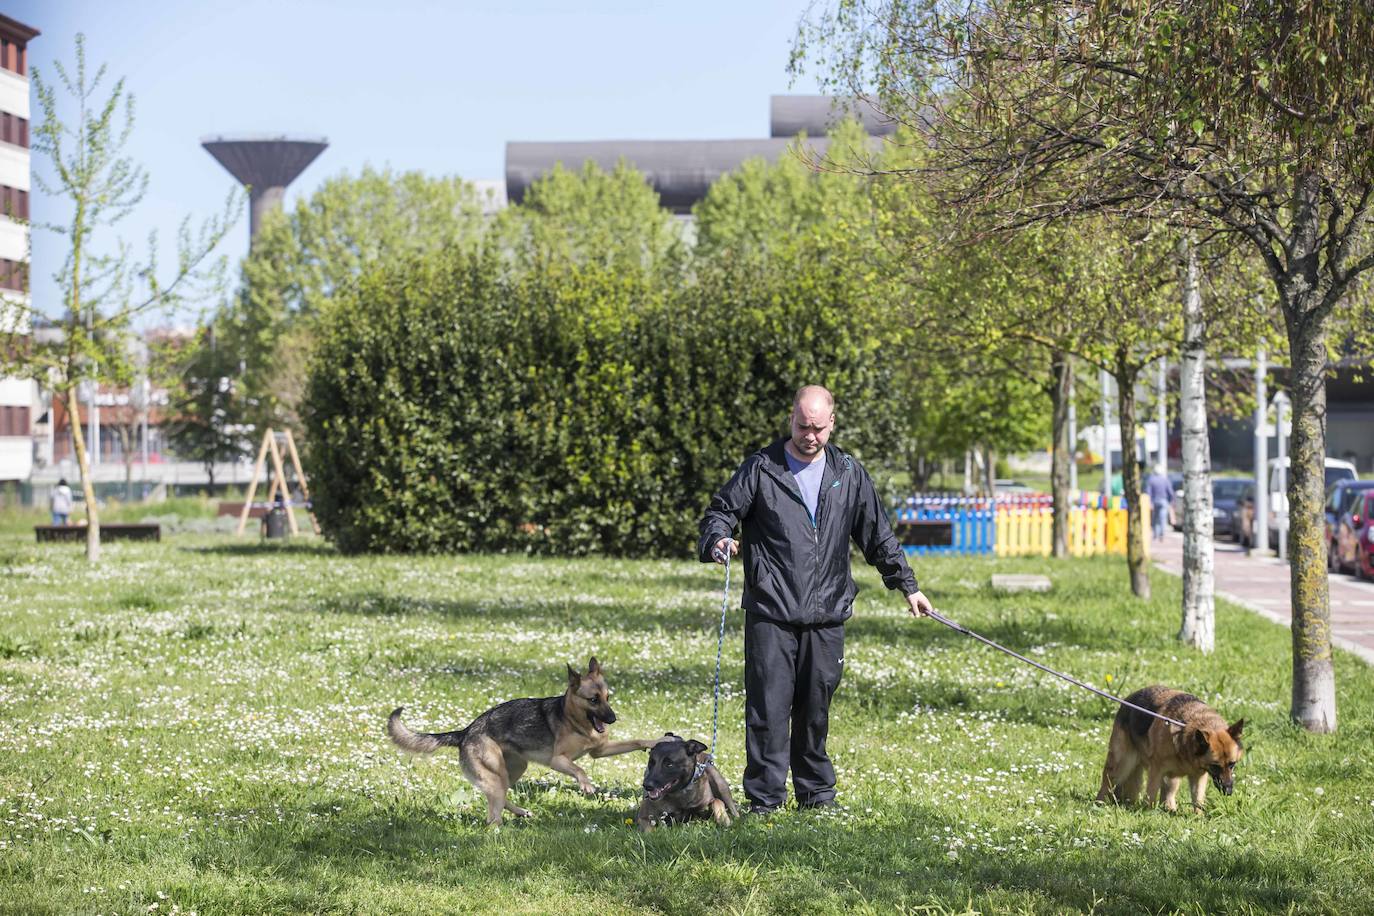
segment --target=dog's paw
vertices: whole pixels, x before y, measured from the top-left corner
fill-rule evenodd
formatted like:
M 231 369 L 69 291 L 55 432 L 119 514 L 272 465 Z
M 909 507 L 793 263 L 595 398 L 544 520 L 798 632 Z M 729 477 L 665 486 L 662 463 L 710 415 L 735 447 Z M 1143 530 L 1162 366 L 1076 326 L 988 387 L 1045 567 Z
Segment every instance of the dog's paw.
M 578 787 L 583 794 L 590 795 L 596 794 L 597 790 L 594 784 L 589 781 L 580 781 Z

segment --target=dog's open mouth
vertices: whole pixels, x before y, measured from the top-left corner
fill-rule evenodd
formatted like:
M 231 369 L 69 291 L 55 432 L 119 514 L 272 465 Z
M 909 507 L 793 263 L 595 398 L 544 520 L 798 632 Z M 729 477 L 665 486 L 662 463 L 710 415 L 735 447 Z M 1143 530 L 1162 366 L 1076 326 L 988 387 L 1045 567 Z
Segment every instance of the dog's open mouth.
M 664 796 L 671 788 L 671 784 L 649 789 L 646 787 L 645 793 L 647 799 L 656 800 Z
M 595 731 L 600 734 L 604 734 L 606 730 L 606 724 L 597 717 L 593 715 L 594 716 L 589 716 L 591 723 Z

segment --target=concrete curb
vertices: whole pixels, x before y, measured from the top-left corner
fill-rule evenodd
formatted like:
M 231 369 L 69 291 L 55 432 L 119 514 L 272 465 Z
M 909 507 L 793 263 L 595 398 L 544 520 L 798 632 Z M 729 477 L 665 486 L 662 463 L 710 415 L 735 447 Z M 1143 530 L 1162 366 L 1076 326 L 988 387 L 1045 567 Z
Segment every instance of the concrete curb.
M 1217 590 L 1215 596 L 1237 605 L 1285 628 L 1291 628 L 1291 611 L 1286 615 L 1253 603 L 1231 593 Z M 1357 656 L 1369 666 L 1374 667 L 1374 650 L 1332 633 L 1331 639 L 1332 644 Z M 1181 578 L 1181 572 L 1170 568 L 1156 561 L 1154 567 L 1163 572 Z

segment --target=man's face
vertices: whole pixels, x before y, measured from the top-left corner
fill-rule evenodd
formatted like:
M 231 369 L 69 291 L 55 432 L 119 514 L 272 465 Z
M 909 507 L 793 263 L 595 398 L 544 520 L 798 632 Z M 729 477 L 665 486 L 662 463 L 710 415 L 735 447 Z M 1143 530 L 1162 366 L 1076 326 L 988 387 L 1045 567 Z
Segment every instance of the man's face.
M 822 397 L 809 397 L 803 399 L 794 409 L 791 418 L 791 443 L 796 453 L 802 457 L 809 459 L 821 452 L 828 441 L 834 425 L 833 407 Z

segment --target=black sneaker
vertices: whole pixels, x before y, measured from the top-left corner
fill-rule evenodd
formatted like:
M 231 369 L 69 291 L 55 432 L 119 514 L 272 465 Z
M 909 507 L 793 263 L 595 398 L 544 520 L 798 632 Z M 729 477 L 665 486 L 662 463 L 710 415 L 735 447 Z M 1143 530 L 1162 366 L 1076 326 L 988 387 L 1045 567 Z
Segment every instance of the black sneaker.
M 779 806 L 752 805 L 744 812 L 743 816 L 747 818 L 756 818 L 765 819 L 773 815 L 779 810 Z
M 823 811 L 835 811 L 840 809 L 840 806 L 833 797 L 826 799 L 798 804 L 799 810 Z

